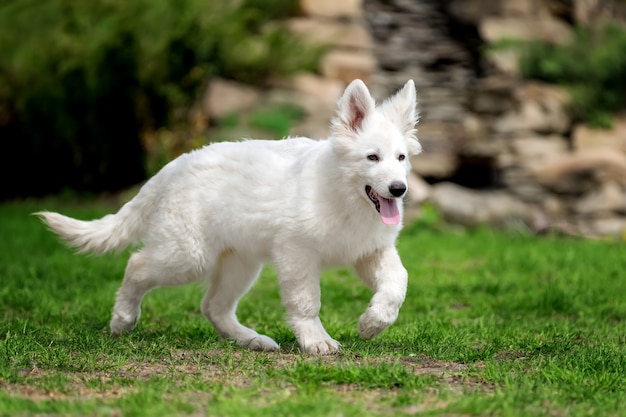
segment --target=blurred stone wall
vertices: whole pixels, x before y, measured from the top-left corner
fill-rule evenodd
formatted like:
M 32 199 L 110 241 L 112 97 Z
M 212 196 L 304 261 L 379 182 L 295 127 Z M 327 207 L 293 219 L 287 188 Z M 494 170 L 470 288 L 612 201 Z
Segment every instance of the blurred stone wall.
M 626 115 L 616 115 L 613 130 L 597 131 L 575 123 L 568 111 L 569 97 L 567 92 L 557 87 L 523 79 L 517 69 L 517 55 L 511 50 L 497 50 L 487 53 L 485 47 L 504 39 L 539 39 L 549 42 L 568 42 L 575 24 L 593 24 L 611 18 L 623 18 L 626 14 L 626 2 L 604 0 L 301 0 L 301 15 L 286 22 L 293 32 L 328 48 L 316 74 L 300 74 L 288 80 L 277 80 L 271 92 L 256 96 L 255 103 L 292 102 L 305 108 L 308 117 L 293 129 L 292 134 L 324 139 L 328 133 L 328 122 L 335 110 L 335 103 L 348 83 L 357 77 L 365 81 L 376 98 L 383 98 L 393 93 L 409 79 L 415 80 L 421 117 L 417 134 L 425 152 L 412 160 L 413 170 L 410 180 L 409 216 L 417 214 L 421 203 L 428 201 L 438 207 L 449 221 L 467 225 L 483 223 L 507 227 L 520 227 L 538 232 L 553 230 L 584 236 L 623 236 L 626 230 Z M 213 90 L 216 106 L 228 95 L 217 87 L 228 82 L 215 80 L 208 90 L 208 104 Z M 247 100 L 232 100 L 236 106 Z M 209 107 L 207 113 L 218 111 Z
M 626 196 L 626 116 L 616 114 L 613 130 L 597 131 L 575 123 L 568 111 L 569 94 L 560 88 L 523 79 L 518 72 L 516 52 L 509 50 L 493 50 L 487 53 L 485 47 L 506 39 L 535 39 L 555 43 L 568 42 L 575 24 L 590 25 L 609 19 L 623 19 L 626 9 L 625 2 L 594 0 L 504 0 L 496 2 L 484 0 L 363 0 L 363 15 L 372 36 L 378 67 L 371 79 L 371 87 L 377 97 L 387 96 L 411 77 L 416 83 L 421 117 L 418 135 L 425 149 L 424 154 L 413 159 L 413 172 L 429 181 L 428 192 L 420 191 L 451 220 L 463 224 L 485 223 L 526 228 L 539 232 L 554 229 L 567 233 L 589 236 L 623 236 L 625 230 Z

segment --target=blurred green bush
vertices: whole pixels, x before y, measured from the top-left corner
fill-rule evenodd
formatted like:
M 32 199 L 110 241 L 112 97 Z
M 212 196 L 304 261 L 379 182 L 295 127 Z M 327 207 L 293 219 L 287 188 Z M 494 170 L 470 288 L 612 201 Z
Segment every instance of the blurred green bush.
M 280 26 L 280 19 L 295 14 L 297 7 L 297 0 L 89 0 L 3 0 L 0 4 L 0 139 L 0 175 L 6 183 L 0 189 L 0 198 L 16 197 L 54 193 L 66 188 L 93 192 L 118 189 L 145 179 L 145 155 L 141 140 L 142 132 L 153 131 L 176 122 L 177 117 L 193 104 L 209 76 L 219 76 L 258 84 L 269 76 L 288 74 L 298 70 L 315 68 L 318 56 Z
M 571 41 L 564 45 L 553 45 L 537 42 L 526 44 L 520 63 L 522 74 L 528 77 L 562 85 L 568 88 L 572 95 L 573 110 L 578 118 L 595 127 L 611 127 L 611 113 L 626 108 L 626 28 L 616 23 L 609 23 L 601 27 L 591 28 L 577 28 Z

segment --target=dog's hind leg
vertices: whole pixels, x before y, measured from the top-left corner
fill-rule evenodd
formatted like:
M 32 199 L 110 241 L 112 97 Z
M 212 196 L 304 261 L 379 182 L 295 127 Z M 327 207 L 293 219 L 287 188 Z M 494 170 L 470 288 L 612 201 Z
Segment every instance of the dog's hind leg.
M 151 256 L 151 252 L 144 249 L 133 254 L 128 261 L 123 282 L 116 295 L 116 300 L 110 324 L 111 332 L 116 336 L 133 330 L 139 320 L 141 311 L 141 303 L 145 295 L 151 290 L 158 287 L 188 284 L 199 279 L 201 272 L 206 268 L 200 268 L 191 262 L 187 263 L 182 270 L 179 265 L 173 265 L 167 261 L 162 261 L 168 256 Z
M 212 278 L 209 289 L 202 302 L 201 308 L 203 313 L 222 337 L 235 341 L 238 345 L 261 351 L 276 351 L 280 348 L 277 343 L 270 338 L 242 325 L 236 317 L 236 310 L 239 299 L 247 292 L 257 278 L 263 265 L 261 262 L 241 256 L 231 251 L 225 251 L 220 258 L 219 269 Z

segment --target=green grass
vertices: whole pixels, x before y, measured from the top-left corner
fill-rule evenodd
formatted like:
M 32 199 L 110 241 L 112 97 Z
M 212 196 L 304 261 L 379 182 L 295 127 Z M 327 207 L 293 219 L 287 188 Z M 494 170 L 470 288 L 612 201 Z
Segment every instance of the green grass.
M 328 270 L 322 278 L 323 303 L 322 319 L 330 333 L 344 344 L 343 354 L 319 358 L 299 355 L 294 337 L 285 323 L 274 271 L 269 267 L 239 307 L 240 320 L 279 341 L 282 353 L 254 353 L 220 340 L 198 309 L 203 293 L 202 285 L 157 289 L 146 297 L 141 321 L 135 332 L 115 340 L 108 333 L 109 316 L 128 253 L 98 257 L 73 254 L 28 213 L 43 209 L 59 210 L 86 219 L 111 212 L 103 204 L 50 201 L 0 204 L 0 415 L 199 416 L 372 416 L 376 415 L 477 416 L 626 416 L 623 405 L 626 401 L 626 249 L 623 243 L 494 233 L 484 229 L 463 232 L 438 229 L 423 222 L 407 227 L 397 243 L 410 277 L 408 297 L 395 324 L 372 341 L 361 340 L 356 329 L 358 317 L 366 308 L 370 294 L 349 269 Z

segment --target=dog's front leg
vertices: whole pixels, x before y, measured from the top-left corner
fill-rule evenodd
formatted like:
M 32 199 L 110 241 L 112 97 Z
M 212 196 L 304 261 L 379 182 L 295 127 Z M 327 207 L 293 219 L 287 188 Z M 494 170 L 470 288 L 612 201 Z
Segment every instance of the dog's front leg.
M 315 255 L 306 253 L 302 253 L 290 247 L 289 254 L 283 252 L 276 262 L 281 290 L 281 299 L 286 309 L 289 323 L 299 343 L 301 351 L 306 353 L 324 355 L 340 351 L 340 344 L 329 336 L 321 322 L 319 316 L 321 305 L 320 276 L 320 268 Z
M 369 339 L 377 335 L 395 321 L 406 295 L 408 276 L 407 272 L 402 263 L 395 247 L 386 247 L 360 259 L 355 266 L 357 273 L 364 283 L 373 290 L 374 294 L 365 312 L 361 316 L 359 322 L 359 332 L 363 338 Z

